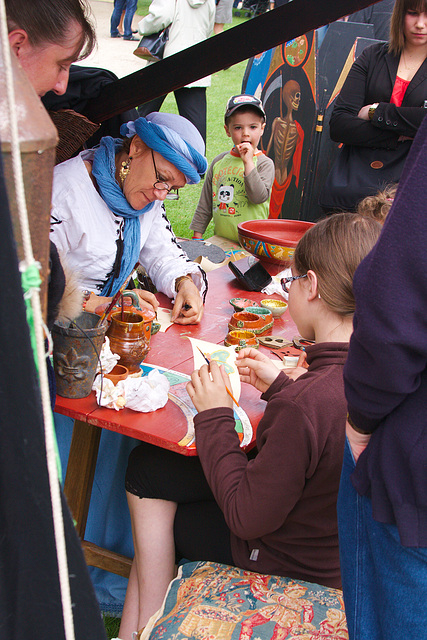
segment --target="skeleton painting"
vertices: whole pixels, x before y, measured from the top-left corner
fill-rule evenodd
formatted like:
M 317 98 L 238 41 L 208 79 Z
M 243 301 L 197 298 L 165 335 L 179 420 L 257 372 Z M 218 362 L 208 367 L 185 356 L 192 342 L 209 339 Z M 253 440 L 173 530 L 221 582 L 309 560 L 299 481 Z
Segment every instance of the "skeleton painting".
M 293 114 L 298 111 L 301 98 L 301 91 L 299 83 L 294 80 L 289 80 L 284 85 L 281 92 L 280 115 L 273 120 L 272 131 L 265 154 L 269 155 L 273 151 L 272 155 L 275 165 L 275 176 L 270 203 L 270 218 L 279 218 L 283 203 L 291 178 L 295 176 L 296 185 L 298 187 L 300 171 L 304 132 L 298 121 L 294 120 Z
M 269 217 L 299 219 L 305 173 L 308 162 L 310 142 L 315 116 L 316 77 L 315 70 L 315 48 L 314 33 L 309 33 L 275 48 L 271 57 L 269 72 L 265 80 L 261 94 L 267 117 L 266 129 L 263 138 L 264 152 L 273 159 L 275 166 L 275 178 L 271 195 Z

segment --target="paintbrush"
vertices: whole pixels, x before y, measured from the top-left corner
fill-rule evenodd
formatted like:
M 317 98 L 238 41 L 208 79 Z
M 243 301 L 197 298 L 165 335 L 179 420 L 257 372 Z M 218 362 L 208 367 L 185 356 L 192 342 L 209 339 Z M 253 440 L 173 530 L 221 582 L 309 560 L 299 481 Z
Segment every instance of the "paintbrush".
M 128 284 L 128 279 L 116 293 L 113 297 L 110 303 L 106 309 L 105 309 L 96 325 L 97 326 L 101 325 L 102 323 L 108 315 L 111 310 L 114 306 L 117 301 L 122 294 L 125 289 L 127 284 Z
M 229 395 L 232 399 L 235 404 L 239 407 L 240 407 L 239 403 L 237 401 L 234 397 L 232 393 L 229 388 L 225 385 L 226 390 Z M 197 348 L 200 352 L 203 357 L 207 363 L 209 365 L 210 365 L 210 361 L 207 356 L 203 353 L 201 349 L 197 346 Z

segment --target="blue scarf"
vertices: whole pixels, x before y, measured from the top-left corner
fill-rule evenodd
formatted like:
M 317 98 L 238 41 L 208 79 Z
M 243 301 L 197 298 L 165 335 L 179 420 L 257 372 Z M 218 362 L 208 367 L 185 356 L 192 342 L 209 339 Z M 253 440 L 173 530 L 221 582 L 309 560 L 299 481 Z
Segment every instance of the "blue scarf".
M 96 180 L 101 197 L 113 213 L 125 218 L 123 237 L 123 252 L 119 275 L 115 278 L 113 273 L 101 290 L 101 295 L 114 295 L 120 288 L 132 271 L 138 260 L 140 249 L 140 223 L 139 216 L 148 211 L 154 206 L 154 202 L 150 203 L 140 210 L 133 209 L 129 204 L 115 178 L 116 171 L 115 156 L 122 148 L 123 140 L 106 136 L 101 139 L 99 147 L 95 151 L 93 162 L 92 173 Z
M 123 252 L 119 275 L 115 277 L 113 273 L 102 289 L 101 294 L 113 296 L 120 288 L 132 271 L 139 258 L 140 250 L 140 222 L 139 217 L 149 210 L 154 206 L 154 202 L 150 203 L 140 210 L 133 209 L 126 199 L 115 178 L 116 170 L 115 155 L 122 150 L 123 141 L 108 136 L 101 139 L 99 147 L 95 150 L 93 162 L 92 173 L 97 182 L 100 195 L 111 211 L 125 219 L 123 238 Z M 121 134 L 130 137 L 136 133 L 146 144 L 150 148 L 159 153 L 185 175 L 188 183 L 193 184 L 200 182 L 200 176 L 206 172 L 207 166 L 207 159 L 170 127 L 156 124 L 142 117 L 121 126 Z M 194 135 L 192 128 L 199 135 L 194 126 L 186 120 L 186 127 L 191 126 L 188 136 Z M 170 114 L 163 114 L 163 118 L 168 118 L 175 124 Z M 180 116 L 174 116 L 175 120 Z

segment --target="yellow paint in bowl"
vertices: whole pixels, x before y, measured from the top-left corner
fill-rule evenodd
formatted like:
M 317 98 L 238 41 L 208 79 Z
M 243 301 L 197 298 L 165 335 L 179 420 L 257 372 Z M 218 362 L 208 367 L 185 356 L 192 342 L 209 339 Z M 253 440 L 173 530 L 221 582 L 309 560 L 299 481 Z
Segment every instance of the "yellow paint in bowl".
M 263 299 L 260 303 L 262 307 L 266 308 L 272 313 L 273 317 L 279 317 L 287 310 L 288 304 L 284 301 L 273 299 Z

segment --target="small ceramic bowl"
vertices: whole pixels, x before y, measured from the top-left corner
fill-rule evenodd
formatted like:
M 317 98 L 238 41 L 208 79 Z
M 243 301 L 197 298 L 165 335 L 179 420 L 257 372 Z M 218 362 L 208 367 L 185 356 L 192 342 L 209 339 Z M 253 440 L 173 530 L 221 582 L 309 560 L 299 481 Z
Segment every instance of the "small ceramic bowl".
M 234 346 L 237 352 L 246 347 L 258 348 L 259 344 L 255 334 L 251 331 L 231 330 L 227 335 L 224 341 L 225 346 Z
M 261 335 L 271 328 L 273 321 L 271 314 L 267 310 L 259 309 L 261 312 L 266 311 L 266 314 L 248 311 L 248 309 L 256 309 L 253 307 L 249 307 L 244 311 L 233 314 L 228 326 L 229 331 L 240 329 L 251 331 L 257 335 Z
M 270 326 L 272 326 L 273 323 L 272 314 L 271 310 L 265 308 L 260 306 L 255 306 L 251 307 L 247 307 L 245 311 L 249 313 L 252 313 L 257 315 L 261 317 L 264 321 L 264 322 Z
M 129 371 L 127 367 L 118 364 L 114 366 L 114 368 L 108 373 L 104 375 L 104 377 L 110 379 L 115 386 L 120 380 L 124 380 L 129 376 Z
M 236 312 L 238 312 L 243 311 L 246 307 L 251 306 L 256 306 L 256 302 L 252 300 L 245 298 L 233 298 L 229 301 L 231 305 L 232 305 Z
M 268 309 L 272 313 L 273 317 L 279 317 L 287 310 L 288 304 L 284 301 L 279 300 L 275 299 L 263 299 L 260 303 L 263 308 Z

